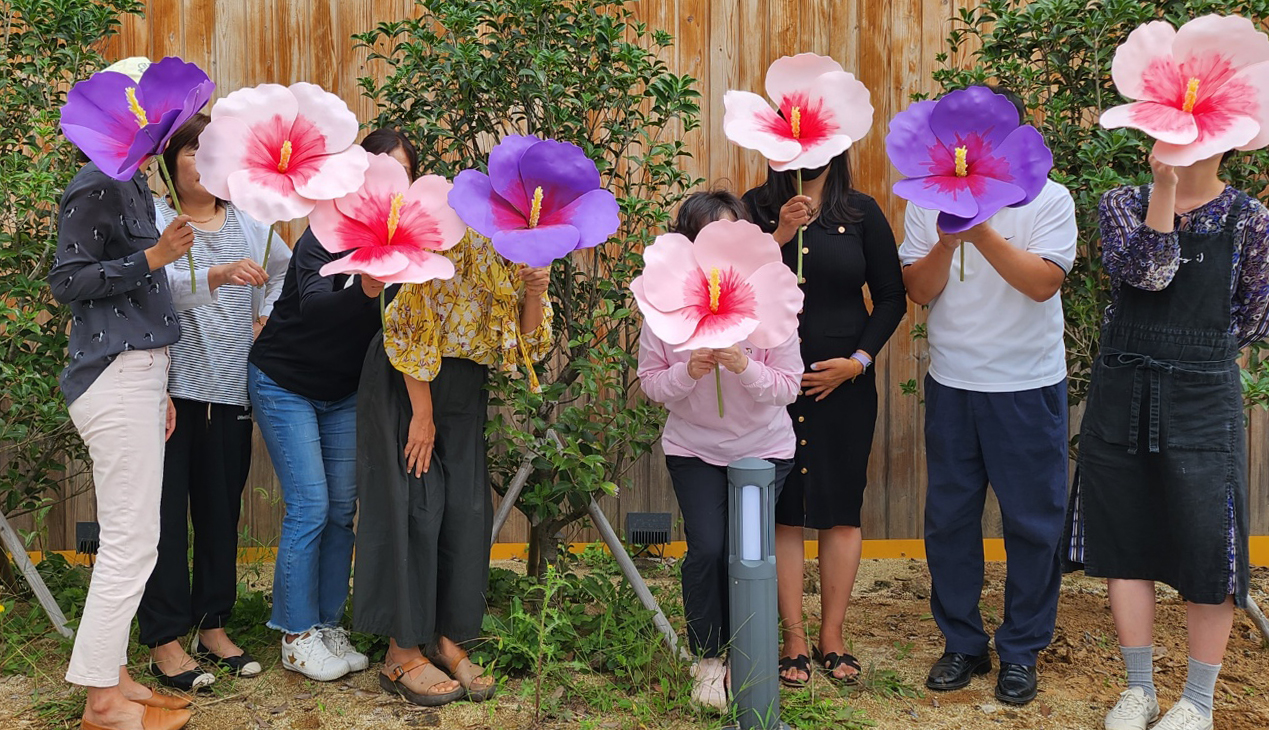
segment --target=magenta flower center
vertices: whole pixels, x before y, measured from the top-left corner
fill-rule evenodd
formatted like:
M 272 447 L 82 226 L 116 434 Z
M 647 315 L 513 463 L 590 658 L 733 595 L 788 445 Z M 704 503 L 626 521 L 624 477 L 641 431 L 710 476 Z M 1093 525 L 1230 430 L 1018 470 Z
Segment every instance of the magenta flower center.
M 700 319 L 697 329 L 698 334 L 727 328 L 746 318 L 756 318 L 757 306 L 756 296 L 750 284 L 742 278 L 734 269 L 713 267 L 707 272 L 698 269 L 697 274 L 688 280 L 686 295 L 688 306 Z

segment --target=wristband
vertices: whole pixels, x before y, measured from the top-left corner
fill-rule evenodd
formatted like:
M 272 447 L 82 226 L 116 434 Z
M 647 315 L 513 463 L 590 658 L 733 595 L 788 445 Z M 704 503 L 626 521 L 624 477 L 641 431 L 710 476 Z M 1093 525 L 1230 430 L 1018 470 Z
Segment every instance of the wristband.
M 857 352 L 850 356 L 850 359 L 856 360 L 858 362 L 864 367 L 862 372 L 866 372 L 872 366 L 872 360 L 865 353 Z

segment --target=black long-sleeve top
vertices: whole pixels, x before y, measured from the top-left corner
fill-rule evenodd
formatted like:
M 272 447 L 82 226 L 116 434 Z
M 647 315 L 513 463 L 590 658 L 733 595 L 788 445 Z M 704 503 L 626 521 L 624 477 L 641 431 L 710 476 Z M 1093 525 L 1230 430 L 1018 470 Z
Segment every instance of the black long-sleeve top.
M 807 367 L 816 362 L 838 357 L 849 357 L 859 349 L 875 359 L 906 313 L 907 300 L 895 238 L 886 217 L 874 199 L 862 193 L 852 192 L 850 203 L 860 215 L 859 222 L 834 222 L 818 218 L 809 225 L 803 235 L 804 308 L 799 317 L 799 335 L 802 339 L 802 356 Z M 753 219 L 764 230 L 772 234 L 779 224 L 779 207 L 767 208 L 757 204 L 756 188 L 745 194 L 744 200 Z M 791 269 L 797 270 L 797 236 L 782 246 L 782 258 Z M 874 306 L 870 314 L 862 290 L 866 283 Z
M 319 273 L 322 266 L 346 254 L 334 254 L 324 249 L 310 230 L 305 231 L 295 246 L 281 294 L 265 326 L 252 348 L 249 361 L 280 386 L 306 398 L 324 401 L 341 400 L 356 391 L 367 349 L 371 341 L 382 327 L 378 299 L 365 296 L 358 277 L 342 274 L 324 276 Z M 400 287 L 395 285 L 384 289 L 389 302 Z
M 47 279 L 54 299 L 71 307 L 72 321 L 69 336 L 69 363 L 58 380 L 68 405 L 84 393 L 119 354 L 125 351 L 162 348 L 179 340 L 180 330 L 164 268 L 151 271 L 144 252 L 159 239 L 152 193 L 140 172 L 128 181 L 118 181 L 101 172 L 93 163 L 81 168 L 66 189 L 60 202 L 57 251 Z

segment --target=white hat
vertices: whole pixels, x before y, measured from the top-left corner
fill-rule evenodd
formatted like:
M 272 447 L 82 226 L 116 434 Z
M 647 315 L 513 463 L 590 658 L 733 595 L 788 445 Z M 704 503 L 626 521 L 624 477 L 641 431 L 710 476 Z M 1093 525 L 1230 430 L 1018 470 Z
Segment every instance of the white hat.
M 151 65 L 151 61 L 147 58 L 142 56 L 135 56 L 120 60 L 102 70 L 113 72 L 121 73 L 128 76 L 138 83 L 146 69 Z

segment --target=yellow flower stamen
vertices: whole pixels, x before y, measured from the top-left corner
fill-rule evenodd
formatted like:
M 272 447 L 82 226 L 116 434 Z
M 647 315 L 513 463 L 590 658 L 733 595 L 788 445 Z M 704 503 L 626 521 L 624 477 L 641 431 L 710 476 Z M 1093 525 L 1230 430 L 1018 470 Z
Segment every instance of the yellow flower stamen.
M 135 87 L 127 87 L 126 94 L 130 110 L 134 115 L 140 128 L 145 128 L 149 123 L 145 111 L 141 106 L 137 98 Z
M 538 186 L 534 191 L 529 218 L 529 227 L 534 228 L 538 226 L 541 213 L 543 198 L 544 195 L 542 187 Z
M 720 280 L 721 276 L 720 271 L 716 266 L 710 270 L 708 287 L 710 299 L 710 309 L 711 313 L 717 313 L 720 303 L 721 287 Z
M 1182 108 L 1184 112 L 1192 113 L 1197 102 L 1198 93 L 1200 82 L 1199 78 L 1190 78 L 1188 83 Z
M 959 146 L 955 148 L 955 173 L 957 177 L 966 177 L 968 174 L 967 149 L 965 146 Z
M 293 148 L 290 140 L 287 140 L 283 143 L 277 168 L 279 173 L 284 173 L 288 170 Z
M 801 112 L 800 107 L 792 107 L 790 118 L 791 130 L 792 136 L 796 139 L 800 139 L 801 133 Z
M 399 226 L 401 214 L 401 209 L 404 202 L 404 195 L 401 193 L 397 193 L 392 198 L 390 210 L 387 220 L 387 243 L 391 243 L 395 233 Z

